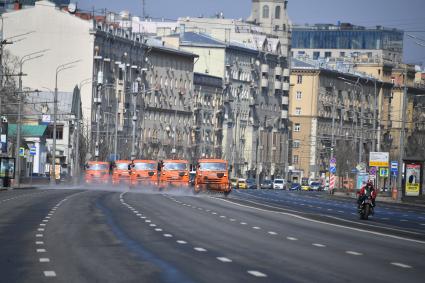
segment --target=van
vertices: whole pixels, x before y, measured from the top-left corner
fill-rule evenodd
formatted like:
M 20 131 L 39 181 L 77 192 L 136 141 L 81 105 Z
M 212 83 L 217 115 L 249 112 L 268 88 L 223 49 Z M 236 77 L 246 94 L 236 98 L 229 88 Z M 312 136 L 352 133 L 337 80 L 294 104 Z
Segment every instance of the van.
M 92 184 L 96 183 L 101 184 L 105 184 L 109 183 L 109 163 L 107 162 L 93 161 L 89 161 L 85 166 L 85 174 L 84 179 L 86 184 Z
M 131 174 L 131 181 L 132 185 L 136 186 L 145 185 L 154 185 L 154 186 L 158 185 L 158 183 L 157 162 L 153 160 L 136 160 L 132 163 Z
M 159 188 L 163 188 L 167 186 L 178 186 L 189 187 L 189 162 L 186 160 L 165 160 L 160 162 L 158 167 L 160 176 L 159 179 Z
M 197 193 L 203 190 L 204 191 L 211 190 L 225 193 L 225 195 L 229 194 L 231 190 L 228 174 L 228 166 L 227 161 L 219 159 L 200 159 L 198 163 L 195 180 L 195 185 L 194 192 Z
M 114 166 L 113 165 L 112 178 L 112 183 L 115 184 L 119 184 L 123 183 L 127 184 L 131 184 L 131 166 L 132 162 L 129 160 L 116 160 Z

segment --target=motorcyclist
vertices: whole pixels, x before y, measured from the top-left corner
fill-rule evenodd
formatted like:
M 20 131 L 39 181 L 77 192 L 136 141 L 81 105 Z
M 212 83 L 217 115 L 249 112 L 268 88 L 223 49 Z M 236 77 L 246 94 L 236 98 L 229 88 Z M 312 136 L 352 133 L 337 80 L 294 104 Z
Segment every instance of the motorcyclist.
M 376 191 L 374 187 L 373 183 L 370 179 L 360 190 L 358 193 L 358 208 L 360 209 L 362 202 L 370 196 L 371 198 L 372 203 L 372 207 L 375 207 Z

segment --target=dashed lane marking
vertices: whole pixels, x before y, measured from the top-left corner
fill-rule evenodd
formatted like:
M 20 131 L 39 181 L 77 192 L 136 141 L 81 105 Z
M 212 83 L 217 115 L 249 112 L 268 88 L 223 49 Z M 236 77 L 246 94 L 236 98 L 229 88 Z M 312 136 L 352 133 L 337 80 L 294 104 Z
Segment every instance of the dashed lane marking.
M 177 240 L 176 242 L 179 244 L 187 244 L 187 242 L 182 240 Z
M 45 243 L 42 241 L 36 241 L 35 244 L 38 245 L 42 245 Z
M 245 222 L 240 222 L 241 225 L 247 225 L 247 223 Z
M 158 225 L 154 224 L 151 224 L 148 226 L 152 227 L 156 227 Z
M 273 235 L 277 235 L 277 233 L 272 231 L 269 231 L 268 234 Z
M 36 237 L 43 237 L 43 234 L 36 234 Z
M 358 252 L 352 251 L 346 251 L 346 253 L 351 255 L 360 256 L 364 254 Z
M 253 226 L 255 227 L 252 227 L 252 229 L 258 230 L 262 229 L 261 228 L 257 226 Z
M 164 230 L 160 228 L 156 228 L 155 231 L 160 232 Z
M 193 249 L 199 252 L 206 252 L 207 250 L 203 248 L 199 247 L 196 247 Z
M 325 247 L 327 246 L 322 244 L 316 243 L 311 244 L 316 247 Z
M 36 249 L 36 252 L 39 253 L 45 253 L 46 251 L 46 249 Z
M 391 262 L 391 266 L 392 265 L 403 268 L 408 269 L 412 268 L 412 266 L 406 264 L 395 262 Z
M 261 272 L 253 270 L 247 271 L 248 273 L 248 274 L 252 275 L 256 277 L 267 277 L 267 275 Z
M 45 278 L 46 277 L 56 277 L 56 275 L 55 271 L 44 271 Z
M 50 262 L 50 259 L 48 258 L 39 258 L 39 262 L 43 263 L 48 262 Z
M 217 260 L 222 261 L 220 262 L 228 263 L 232 262 L 232 260 L 228 258 L 224 257 L 217 257 Z
M 297 241 L 298 239 L 294 237 L 286 237 L 287 240 L 293 241 Z
M 170 234 L 163 234 L 164 237 L 168 237 L 169 238 L 174 237 Z

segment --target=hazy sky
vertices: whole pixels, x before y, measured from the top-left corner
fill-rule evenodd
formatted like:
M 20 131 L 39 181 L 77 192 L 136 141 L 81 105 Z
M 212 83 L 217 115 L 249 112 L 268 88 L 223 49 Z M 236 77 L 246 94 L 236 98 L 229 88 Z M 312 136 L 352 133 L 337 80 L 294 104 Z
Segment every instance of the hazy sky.
M 293 23 L 301 24 L 308 23 L 325 23 L 350 22 L 354 24 L 369 26 L 382 25 L 388 27 L 396 27 L 402 29 L 407 33 L 422 39 L 423 41 L 415 40 L 408 37 L 405 38 L 405 62 L 412 63 L 425 63 L 425 0 L 289 0 L 288 8 L 290 17 Z M 211 16 L 220 11 L 224 12 L 225 18 L 245 18 L 249 16 L 251 8 L 251 0 L 145 0 L 147 13 L 151 17 L 158 18 L 173 19 L 186 16 Z M 142 15 L 142 0 L 80 0 L 77 5 L 83 9 L 106 9 L 118 12 L 124 10 L 128 10 L 133 14 Z M 418 45 L 414 41 L 419 41 L 423 46 Z

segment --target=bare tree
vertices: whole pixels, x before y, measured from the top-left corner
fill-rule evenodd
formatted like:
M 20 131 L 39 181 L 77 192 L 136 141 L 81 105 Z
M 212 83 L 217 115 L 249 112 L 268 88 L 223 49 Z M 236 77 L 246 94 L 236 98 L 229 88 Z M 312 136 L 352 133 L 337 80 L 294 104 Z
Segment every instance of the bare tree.
M 19 58 L 13 55 L 6 49 L 3 53 L 2 64 L 3 72 L 3 76 L 2 80 L 3 84 L 0 90 L 0 95 L 1 103 L 0 114 L 4 115 L 17 113 L 17 103 L 18 78 L 17 74 L 19 73 Z M 16 121 L 16 115 L 11 115 L 7 117 L 9 121 Z

